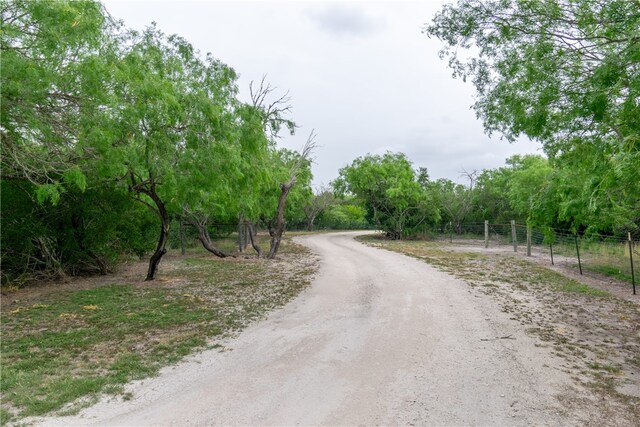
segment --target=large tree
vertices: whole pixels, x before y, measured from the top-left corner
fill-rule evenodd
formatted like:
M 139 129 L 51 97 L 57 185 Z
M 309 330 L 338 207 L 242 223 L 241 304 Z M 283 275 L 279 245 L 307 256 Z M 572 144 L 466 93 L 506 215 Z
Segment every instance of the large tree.
M 588 216 L 570 213 L 574 223 L 595 218 L 595 212 L 616 214 L 618 227 L 635 227 L 640 221 L 640 128 L 640 3 L 636 0 L 611 0 L 605 1 L 583 0 L 459 0 L 458 4 L 445 6 L 425 28 L 426 33 L 446 42 L 440 56 L 447 57 L 455 76 L 471 80 L 477 89 L 477 100 L 474 107 L 488 132 L 498 131 L 511 141 L 522 135 L 541 141 L 553 164 L 585 168 L 598 156 L 607 166 L 591 175 L 593 184 L 580 188 L 581 198 L 589 200 L 583 205 L 593 214 Z
M 104 115 L 101 135 L 94 135 L 94 143 L 101 155 L 100 167 L 106 174 L 122 179 L 136 199 L 156 213 L 161 223 L 158 242 L 150 260 L 146 280 L 154 280 L 159 262 L 166 251 L 171 216 L 180 212 L 183 200 L 191 195 L 190 189 L 207 193 L 206 185 L 215 184 L 215 177 L 220 171 L 216 169 L 228 154 L 231 164 L 233 149 L 227 146 L 227 128 L 233 119 L 230 105 L 236 94 L 235 72 L 209 55 L 203 60 L 188 42 L 177 36 L 166 36 L 153 26 L 140 33 L 131 32 L 126 34 L 120 59 L 114 68 L 113 85 L 113 101 Z
M 418 177 L 410 162 L 403 153 L 387 153 L 383 155 L 369 155 L 355 159 L 352 164 L 341 169 L 339 177 L 334 184 L 339 193 L 352 194 L 361 202 L 367 211 L 367 219 L 387 233 L 388 237 L 395 239 L 399 239 L 413 232 L 418 231 L 420 226 L 425 226 L 439 219 L 439 212 L 437 207 L 433 204 L 429 193 L 418 180 Z
M 275 183 L 278 183 L 279 190 L 277 194 L 273 185 L 271 200 L 278 200 L 271 217 L 266 220 L 270 237 L 270 248 L 266 258 L 274 259 L 277 254 L 287 223 L 285 214 L 291 211 L 290 207 L 295 204 L 303 206 L 307 203 L 311 196 L 310 182 L 312 178 L 311 167 L 311 155 L 316 146 L 314 130 L 312 131 L 300 152 L 283 149 L 274 152 L 273 162 Z M 278 194 L 277 199 L 273 195 Z

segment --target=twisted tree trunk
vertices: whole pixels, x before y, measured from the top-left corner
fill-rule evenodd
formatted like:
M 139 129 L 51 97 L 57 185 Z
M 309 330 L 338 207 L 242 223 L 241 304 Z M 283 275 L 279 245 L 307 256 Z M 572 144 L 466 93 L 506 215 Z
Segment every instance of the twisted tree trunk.
M 252 247 L 257 252 L 258 258 L 261 258 L 263 254 L 262 251 L 261 247 L 259 246 L 255 229 L 255 225 L 250 221 L 246 221 L 247 229 Z
M 164 204 L 155 190 L 155 184 L 152 184 L 149 190 L 140 191 L 146 194 L 152 199 L 156 206 L 158 214 L 161 220 L 161 227 L 158 242 L 155 250 L 150 259 L 147 275 L 144 281 L 150 281 L 155 279 L 157 268 L 161 259 L 166 253 L 166 244 L 168 240 L 170 225 L 170 219 L 168 213 Z
M 232 257 L 234 256 L 224 252 L 216 248 L 212 242 L 206 226 L 206 223 L 200 222 L 194 219 L 190 219 L 189 221 L 198 231 L 198 238 L 202 244 L 205 249 L 215 255 L 221 258 Z
M 180 228 L 180 234 L 181 250 L 181 254 L 183 257 L 186 253 L 186 236 L 184 220 L 181 217 L 179 222 Z
M 294 175 L 287 183 L 281 184 L 281 192 L 276 213 L 275 221 L 272 221 L 269 225 L 269 232 L 271 237 L 270 250 L 267 256 L 268 259 L 274 259 L 277 253 L 285 227 L 284 213 L 286 204 L 286 200 L 292 187 L 295 183 L 296 180 Z

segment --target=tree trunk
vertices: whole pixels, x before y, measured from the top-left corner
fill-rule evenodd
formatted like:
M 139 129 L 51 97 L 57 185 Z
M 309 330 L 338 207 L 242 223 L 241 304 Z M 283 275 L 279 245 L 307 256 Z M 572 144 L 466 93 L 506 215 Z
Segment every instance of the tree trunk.
M 283 232 L 285 227 L 284 214 L 286 204 L 286 200 L 291 189 L 296 179 L 291 179 L 285 184 L 281 184 L 281 193 L 278 204 L 275 221 L 275 226 L 272 222 L 269 227 L 269 232 L 271 237 L 270 250 L 267 256 L 268 259 L 273 259 L 276 255 L 280 245 Z
M 258 243 L 257 238 L 256 232 L 255 231 L 255 227 L 253 223 L 249 221 L 246 222 L 246 223 L 249 236 L 251 244 L 253 248 L 257 253 L 259 258 L 263 257 L 262 256 L 262 250 Z
M 183 257 L 186 253 L 186 241 L 185 226 L 184 221 L 181 217 L 180 222 L 180 234 L 181 250 L 181 254 Z
M 238 248 L 240 253 L 244 252 L 248 245 L 247 233 L 248 235 L 247 225 L 246 221 L 241 217 L 238 223 Z
M 211 241 L 206 225 L 199 222 L 195 220 L 190 220 L 191 224 L 198 230 L 198 238 L 202 244 L 205 249 L 215 255 L 221 258 L 232 257 L 232 255 L 226 253 L 216 248 Z
M 313 215 L 307 218 L 308 221 L 307 228 L 308 231 L 313 231 L 314 223 L 316 216 L 317 215 Z
M 249 232 L 248 227 L 248 222 L 246 221 L 244 222 L 243 231 L 243 252 L 247 250 L 249 244 L 249 240 L 248 236 Z
M 157 268 L 162 257 L 167 252 L 165 248 L 168 239 L 170 227 L 170 221 L 168 213 L 164 204 L 158 195 L 155 190 L 155 186 L 152 186 L 150 190 L 145 192 L 153 201 L 156 205 L 158 211 L 157 212 L 161 220 L 161 228 L 157 246 L 155 251 L 150 258 L 148 272 L 145 281 L 150 281 L 155 279 Z

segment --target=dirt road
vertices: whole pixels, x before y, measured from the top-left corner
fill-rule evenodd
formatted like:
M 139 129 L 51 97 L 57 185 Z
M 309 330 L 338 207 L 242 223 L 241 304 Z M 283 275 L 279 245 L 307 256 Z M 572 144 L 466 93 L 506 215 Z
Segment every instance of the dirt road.
M 291 303 L 228 342 L 228 351 L 208 350 L 177 366 L 163 370 L 159 377 L 136 383 L 128 388 L 134 394 L 131 400 L 102 401 L 73 418 L 47 419 L 45 425 L 318 425 L 371 424 L 462 425 L 557 425 L 577 422 L 566 417 L 554 396 L 560 393 L 570 380 L 555 368 L 546 351 L 535 346 L 535 339 L 528 336 L 489 299 L 469 292 L 466 284 L 415 259 L 362 245 L 353 240 L 354 232 L 301 237 L 299 241 L 318 253 L 322 260 L 319 274 L 311 287 Z

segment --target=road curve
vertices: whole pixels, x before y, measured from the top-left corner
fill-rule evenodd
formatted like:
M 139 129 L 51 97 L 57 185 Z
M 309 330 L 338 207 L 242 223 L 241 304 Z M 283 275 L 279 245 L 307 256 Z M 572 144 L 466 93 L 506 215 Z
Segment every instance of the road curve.
M 549 356 L 489 299 L 469 290 L 466 284 L 420 261 L 398 254 L 365 246 L 353 240 L 354 232 L 305 236 L 297 239 L 321 256 L 321 268 L 311 287 L 284 308 L 272 313 L 266 320 L 256 323 L 228 343 L 229 351 L 205 351 L 174 367 L 163 370 L 160 376 L 130 386 L 135 398 L 124 403 L 120 400 L 102 401 L 77 416 L 47 419 L 43 425 L 371 425 L 557 425 L 568 424 L 555 397 L 568 382 L 558 371 L 547 366 Z

